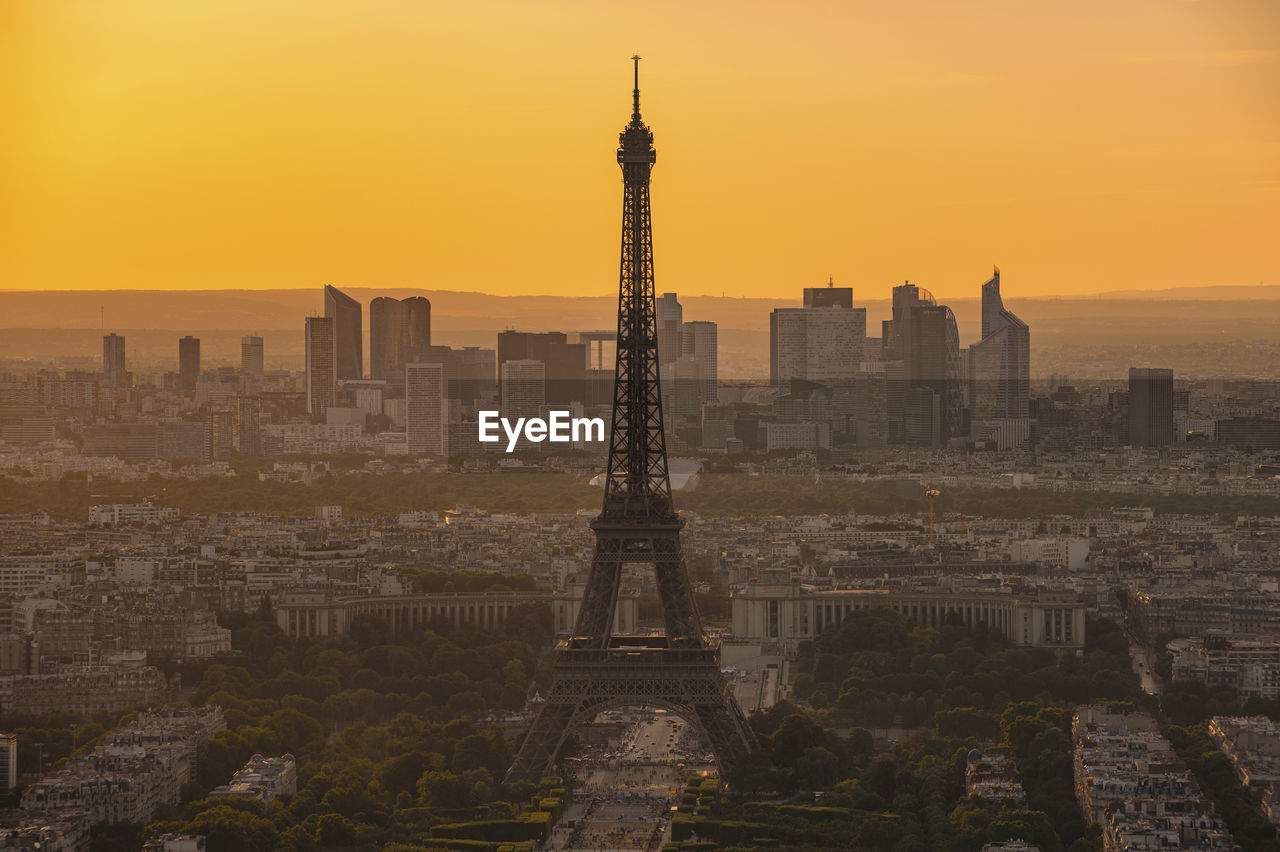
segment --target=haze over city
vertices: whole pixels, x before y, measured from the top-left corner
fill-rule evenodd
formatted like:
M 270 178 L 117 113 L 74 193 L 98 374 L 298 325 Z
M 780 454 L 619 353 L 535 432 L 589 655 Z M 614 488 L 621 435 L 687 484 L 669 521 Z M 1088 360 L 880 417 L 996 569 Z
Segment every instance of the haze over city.
M 1275 281 L 1280 7 L 1258 1 L 701 3 L 122 0 L 8 3 L 1 22 L 0 257 L 0 852 L 1010 852 L 1280 852 L 1280 281 Z

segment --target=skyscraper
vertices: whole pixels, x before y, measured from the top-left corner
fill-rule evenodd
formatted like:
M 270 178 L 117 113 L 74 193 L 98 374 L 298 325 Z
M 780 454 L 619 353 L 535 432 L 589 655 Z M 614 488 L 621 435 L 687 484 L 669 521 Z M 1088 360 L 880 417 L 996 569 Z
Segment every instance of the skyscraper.
M 387 381 L 389 390 L 394 395 L 403 389 L 406 364 L 420 360 L 425 348 L 431 345 L 431 308 L 429 300 L 423 297 L 413 297 L 402 300 L 379 296 L 370 303 L 370 374 L 373 379 Z
M 963 364 L 960 352 L 958 330 L 954 315 L 949 307 L 937 304 L 931 292 L 908 283 L 893 288 L 892 319 L 883 324 L 883 360 L 889 364 L 901 363 L 901 372 L 889 367 L 889 386 L 886 392 L 890 443 L 944 443 L 962 432 L 964 409 Z M 918 389 L 934 394 L 937 398 L 935 405 Z M 922 418 L 935 418 L 938 422 L 922 422 Z
M 237 422 L 236 426 L 237 450 L 241 455 L 250 456 L 262 455 L 261 429 L 261 398 L 256 395 L 242 395 L 237 398 Z
M 187 335 L 179 340 L 179 381 L 181 389 L 185 391 L 194 390 L 200 373 L 200 339 Z
M 701 380 L 700 397 L 703 405 L 714 404 L 718 401 L 718 327 L 716 323 L 708 321 L 691 321 L 683 324 L 681 336 L 682 344 L 682 356 L 692 358 L 700 363 Z
M 674 363 L 680 357 L 682 350 L 681 336 L 683 328 L 683 310 L 676 293 L 663 293 L 655 302 L 659 363 L 660 367 Z
M 910 346 L 907 360 L 909 392 L 907 398 L 908 402 L 924 388 L 936 396 L 939 421 L 927 428 L 927 433 L 936 437 L 928 445 L 943 445 L 950 438 L 960 434 L 963 415 L 963 391 L 958 329 L 951 309 L 944 305 L 921 303 L 911 307 Z M 928 410 L 917 398 L 915 412 Z M 915 435 L 925 434 L 917 423 Z M 909 435 L 914 428 L 909 421 L 907 427 Z
M 496 397 L 497 388 L 496 371 L 496 350 L 472 346 L 452 350 L 458 365 L 458 379 L 457 398 L 466 406 L 478 405 L 482 401 Z
M 446 456 L 446 390 L 445 367 L 442 363 L 411 362 L 405 365 L 406 433 L 408 453 L 418 455 Z
M 523 359 L 521 360 L 509 360 L 501 365 L 500 408 L 503 416 L 513 420 L 519 417 L 541 417 L 542 406 L 549 401 L 546 397 L 546 371 L 544 363 L 537 360 Z
M 333 334 L 335 365 L 335 376 L 336 380 L 363 379 L 363 367 L 362 308 L 360 303 L 331 285 L 326 285 L 324 289 L 325 305 L 325 317 L 334 320 Z
M 446 346 L 432 345 L 426 347 L 420 355 L 415 356 L 417 362 L 442 364 L 445 371 L 446 395 L 449 400 L 457 401 L 462 408 L 476 408 L 487 400 L 493 400 L 497 390 L 496 369 L 496 350 L 471 347 L 456 349 Z
M 126 369 L 126 360 L 125 337 L 112 333 L 103 337 L 103 371 L 108 385 L 114 387 L 126 387 L 128 383 L 128 377 Z
M 512 331 L 505 331 L 498 334 L 497 353 L 500 386 L 502 382 L 502 367 L 510 360 L 535 360 L 543 363 L 545 370 L 545 403 L 564 404 L 586 400 L 587 343 L 568 343 L 566 334 L 559 332 L 536 333 Z
M 1029 356 L 1029 326 L 1004 307 L 1000 291 L 1000 273 L 997 267 L 992 276 L 982 287 L 982 339 L 969 349 L 971 398 L 970 403 L 974 425 L 982 420 L 1027 418 L 1029 414 L 1030 379 Z
M 263 338 L 258 336 L 244 336 L 241 342 L 241 372 L 247 375 L 261 375 L 264 371 L 264 349 Z
M 686 422 L 698 423 L 703 406 L 706 401 L 704 395 L 707 383 L 707 364 L 693 355 L 684 355 L 667 367 L 662 376 L 662 387 L 665 422 L 668 429 Z
M 1130 445 L 1137 447 L 1158 447 L 1170 444 L 1174 441 L 1174 389 L 1172 369 L 1130 367 L 1129 373 L 1128 428 Z
M 883 364 L 873 364 L 874 369 L 859 373 L 854 388 L 853 408 L 854 412 L 852 425 L 858 450 L 883 448 L 888 442 L 887 397 L 890 375 Z
M 866 308 L 851 308 L 852 296 L 850 288 L 807 288 L 805 294 L 806 306 L 798 308 L 775 308 L 770 317 L 771 382 L 787 389 L 794 380 L 827 385 L 853 382 L 863 358 L 866 333 Z M 814 293 L 825 293 L 829 290 L 838 295 L 814 297 Z M 848 305 L 841 294 L 849 289 Z
M 334 334 L 335 320 L 330 317 L 307 317 L 305 325 L 305 361 L 307 389 L 307 410 L 314 420 L 323 421 L 327 409 L 334 404 L 336 389 L 336 367 Z

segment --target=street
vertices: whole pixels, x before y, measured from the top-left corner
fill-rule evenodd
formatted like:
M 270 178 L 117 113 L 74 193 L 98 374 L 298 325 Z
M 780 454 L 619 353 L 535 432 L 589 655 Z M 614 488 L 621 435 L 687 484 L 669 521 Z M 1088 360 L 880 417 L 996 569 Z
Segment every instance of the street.
M 617 850 L 646 850 L 659 848 L 669 828 L 671 808 L 678 802 L 679 794 L 689 776 L 715 772 L 714 763 L 704 744 L 695 740 L 683 719 L 665 711 L 646 708 L 620 714 L 625 727 L 621 739 L 585 749 L 578 757 L 567 759 L 564 770 L 573 780 L 575 798 L 546 844 L 545 849 L 602 852 Z
M 1130 654 L 1134 670 L 1139 677 L 1142 689 L 1147 695 L 1159 696 L 1162 687 L 1159 676 L 1155 673 L 1153 668 L 1157 653 L 1150 648 L 1130 640 Z

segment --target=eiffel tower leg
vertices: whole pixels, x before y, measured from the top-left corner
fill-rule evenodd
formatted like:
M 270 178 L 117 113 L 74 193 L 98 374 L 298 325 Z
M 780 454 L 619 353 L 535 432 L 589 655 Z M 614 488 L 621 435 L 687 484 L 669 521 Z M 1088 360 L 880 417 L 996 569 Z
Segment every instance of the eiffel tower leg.
M 613 632 L 613 621 L 620 589 L 623 539 L 614 537 L 597 537 L 597 542 L 584 594 L 583 602 L 576 621 L 574 636 L 591 638 L 594 647 L 606 647 Z
M 694 708 L 703 730 L 705 739 L 716 756 L 722 778 L 747 754 L 757 747 L 756 738 L 735 698 L 731 694 L 731 686 L 725 685 L 722 700 L 717 703 L 700 704 Z
M 702 627 L 693 598 L 686 565 L 677 532 L 669 536 L 656 536 L 653 541 L 654 562 L 657 588 L 664 615 L 666 634 L 674 644 L 702 645 L 703 639 Z
M 563 690 L 553 685 L 548 701 L 543 705 L 528 732 L 505 778 L 507 784 L 522 780 L 536 782 L 543 777 L 554 773 L 556 760 L 560 750 L 572 729 L 578 707 L 573 701 L 565 701 Z

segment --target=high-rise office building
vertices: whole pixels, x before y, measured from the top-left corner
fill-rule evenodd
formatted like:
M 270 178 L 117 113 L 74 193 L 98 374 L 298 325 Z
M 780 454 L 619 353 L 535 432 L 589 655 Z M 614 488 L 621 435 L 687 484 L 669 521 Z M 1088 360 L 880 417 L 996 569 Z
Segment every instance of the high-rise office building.
M 423 297 L 413 297 L 400 300 L 381 296 L 370 303 L 370 375 L 374 380 L 386 380 L 390 396 L 402 391 L 406 364 L 421 360 L 426 347 L 431 346 L 431 302 Z
M 496 375 L 497 367 L 496 350 L 472 346 L 452 350 L 457 364 L 457 381 L 456 398 L 465 406 L 477 406 L 486 401 L 497 399 L 497 384 Z M 450 390 L 451 398 L 456 393 L 451 386 Z
M 262 455 L 261 426 L 261 399 L 258 395 L 245 395 L 237 397 L 236 448 L 239 455 L 252 456 Z
M 336 366 L 334 333 L 335 321 L 332 317 L 307 317 L 305 324 L 305 357 L 307 410 L 314 420 L 323 422 L 327 409 L 334 404 L 336 389 Z
M 814 297 L 814 293 L 832 292 L 841 295 L 846 288 L 808 288 L 805 295 L 807 306 L 798 308 L 775 308 L 770 315 L 771 382 L 787 389 L 792 381 L 798 381 L 828 385 L 853 383 L 863 358 L 866 333 L 866 309 L 846 306 L 842 295 Z M 852 302 L 851 289 L 848 302 Z
M 1172 369 L 1134 367 L 1129 369 L 1128 423 L 1129 443 L 1136 447 L 1158 447 L 1172 444 L 1175 435 L 1174 422 L 1174 385 Z
M 359 302 L 331 285 L 326 285 L 324 289 L 325 317 L 334 321 L 333 331 L 335 366 L 335 376 L 336 380 L 363 379 L 362 307 Z
M 505 361 L 500 368 L 501 373 L 500 392 L 501 397 L 500 408 L 503 416 L 513 421 L 520 417 L 539 417 L 544 404 L 548 402 L 546 398 L 546 368 L 542 361 L 527 359 Z
M 983 420 L 1028 418 L 1029 414 L 1030 357 L 1029 326 L 1004 307 L 1000 291 L 1000 273 L 997 267 L 992 276 L 982 287 L 982 339 L 969 348 L 969 372 L 971 417 L 975 425 Z
M 655 300 L 655 316 L 657 332 L 657 340 L 660 366 L 674 363 L 682 353 L 683 310 L 676 293 L 665 293 Z
M 406 434 L 408 453 L 416 455 L 446 455 L 447 417 L 446 381 L 445 366 L 440 363 L 411 362 L 405 365 Z
M 931 436 L 927 445 L 939 446 L 960 433 L 963 413 L 963 388 L 958 332 L 953 313 L 947 306 L 921 303 L 911 307 L 910 348 L 908 352 L 908 393 L 906 399 L 916 414 L 932 410 L 921 401 L 920 390 L 926 390 L 936 396 L 938 421 L 927 426 L 907 422 L 908 443 L 918 443 L 921 435 Z M 912 433 L 918 438 L 913 442 Z
M 893 289 L 892 319 L 882 325 L 883 360 L 887 363 L 901 362 L 901 370 L 890 370 L 886 395 L 888 410 L 888 434 L 891 443 L 916 443 L 941 444 L 962 433 L 964 426 L 963 360 L 960 351 L 958 329 L 953 312 L 948 306 L 938 304 L 931 293 L 908 282 Z M 934 404 L 918 389 L 923 389 L 937 398 Z
M 244 336 L 241 342 L 241 372 L 247 375 L 260 376 L 264 371 L 264 347 L 263 338 L 258 336 Z
M 126 387 L 128 383 L 128 375 L 126 369 L 126 360 L 125 337 L 112 333 L 103 337 L 103 369 L 107 385 L 114 387 Z
M 854 385 L 853 416 L 852 426 L 858 450 L 884 448 L 888 440 L 887 407 L 887 392 L 890 375 L 884 364 L 870 365 L 877 369 L 860 371 Z
M 681 334 L 682 346 L 682 356 L 694 359 L 700 363 L 701 381 L 699 392 L 701 403 L 705 405 L 714 405 L 718 400 L 718 328 L 716 323 L 708 321 L 692 321 L 684 323 Z
M 194 391 L 200 372 L 200 339 L 187 335 L 179 340 L 179 384 L 181 389 L 185 391 Z
M 421 347 L 413 362 L 439 364 L 443 370 L 446 398 L 450 401 L 449 412 L 451 422 L 480 408 L 491 408 L 497 403 L 496 358 L 495 350 L 476 347 L 468 347 L 457 349 L 441 345 Z
M 568 343 L 566 334 L 559 332 L 536 333 L 512 331 L 505 331 L 498 334 L 497 357 L 500 386 L 502 382 L 502 366 L 511 360 L 534 360 L 543 363 L 545 371 L 545 402 L 552 404 L 567 404 L 571 402 L 582 402 L 586 399 L 587 343 Z

